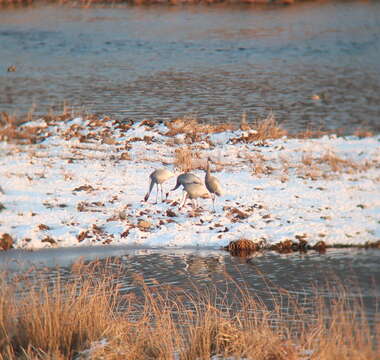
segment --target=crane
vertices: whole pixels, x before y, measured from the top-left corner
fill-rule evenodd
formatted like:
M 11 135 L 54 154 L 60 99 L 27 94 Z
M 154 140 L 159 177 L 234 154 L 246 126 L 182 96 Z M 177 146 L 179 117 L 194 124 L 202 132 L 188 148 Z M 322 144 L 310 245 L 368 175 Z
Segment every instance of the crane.
M 207 160 L 207 167 L 205 177 L 205 184 L 207 189 L 210 193 L 213 204 L 213 209 L 215 213 L 215 200 L 216 196 L 221 196 L 223 192 L 222 187 L 219 181 L 216 177 L 211 175 L 210 168 L 210 163 L 211 159 L 209 157 Z
M 184 184 L 183 187 L 185 192 L 185 196 L 182 201 L 182 202 L 179 207 L 180 210 L 185 204 L 187 198 L 191 198 L 193 207 L 194 209 L 194 202 L 196 205 L 195 209 L 196 208 L 198 207 L 197 199 L 200 197 L 204 197 L 208 195 L 207 189 L 206 188 L 204 184 L 194 183 L 192 183 L 188 184 Z
M 175 187 L 167 192 L 166 194 L 166 198 L 168 198 L 170 192 L 174 191 L 180 187 L 182 185 L 193 183 L 202 184 L 202 180 L 200 178 L 193 174 L 189 172 L 185 173 L 183 173 L 178 176 L 177 179 Z M 181 202 L 183 199 L 182 197 L 182 199 Z
M 159 185 L 161 185 L 161 200 L 163 200 L 163 189 L 162 184 L 169 179 L 174 176 L 174 174 L 168 170 L 164 168 L 160 168 L 162 169 L 157 169 L 151 173 L 149 177 L 150 179 L 150 183 L 148 193 L 144 196 L 144 201 L 147 201 L 155 184 L 157 185 L 156 202 L 157 204 L 158 199 Z

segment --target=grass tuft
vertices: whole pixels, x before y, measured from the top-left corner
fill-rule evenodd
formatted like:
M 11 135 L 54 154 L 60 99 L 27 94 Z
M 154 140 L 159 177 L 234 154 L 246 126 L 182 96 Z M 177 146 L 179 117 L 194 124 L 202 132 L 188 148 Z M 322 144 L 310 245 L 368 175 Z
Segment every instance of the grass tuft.
M 242 142 L 243 143 L 247 143 L 264 141 L 270 139 L 276 139 L 281 138 L 288 135 L 288 132 L 280 127 L 277 122 L 273 113 L 271 112 L 267 117 L 267 118 L 257 123 L 253 128 L 253 130 L 243 134 L 239 137 L 231 139 L 231 142 L 234 144 Z
M 186 172 L 197 169 L 203 169 L 203 163 L 199 152 L 195 150 L 191 149 L 191 147 L 182 147 L 175 150 L 174 167 L 178 170 L 182 172 Z

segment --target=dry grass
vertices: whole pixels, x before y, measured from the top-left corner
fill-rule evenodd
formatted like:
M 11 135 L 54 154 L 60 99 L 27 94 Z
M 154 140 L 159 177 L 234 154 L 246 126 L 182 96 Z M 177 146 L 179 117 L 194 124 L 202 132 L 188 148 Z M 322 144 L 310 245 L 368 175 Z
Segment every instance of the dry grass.
M 320 130 L 316 130 L 306 129 L 306 130 L 299 132 L 291 136 L 291 137 L 295 138 L 304 139 L 319 138 L 323 136 L 328 135 L 336 134 L 340 131 L 336 130 L 324 131 Z
M 178 170 L 182 172 L 186 172 L 197 169 L 203 169 L 203 163 L 200 153 L 196 150 L 194 150 L 190 147 L 183 147 L 175 150 L 174 167 Z
M 237 256 L 241 256 L 243 257 L 247 255 L 248 256 L 253 253 L 258 251 L 263 248 L 264 243 L 262 242 L 255 242 L 251 240 L 247 239 L 241 239 L 233 241 L 232 241 L 225 247 L 224 248 L 225 250 L 230 252 L 232 255 Z
M 327 151 L 320 159 L 317 159 L 317 162 L 328 165 L 332 172 L 346 172 L 351 173 L 359 171 L 363 171 L 367 170 L 371 165 L 367 162 L 360 164 L 350 159 L 345 159 L 340 157 L 332 151 Z
M 313 245 L 309 245 L 308 241 L 306 240 L 307 236 L 305 234 L 296 236 L 297 241 L 289 239 L 282 241 L 272 245 L 267 244 L 265 240 L 261 238 L 261 239 L 253 241 L 254 240 L 246 239 L 244 238 L 232 241 L 226 246 L 223 249 L 231 253 L 231 255 L 241 257 L 249 257 L 256 252 L 268 250 L 275 251 L 282 254 L 290 253 L 295 252 L 306 252 L 310 250 L 314 250 L 322 253 L 326 252 L 327 248 L 335 247 L 333 246 L 327 246 L 325 242 L 321 240 Z M 372 246 L 376 247 L 376 243 L 373 243 Z
M 221 294 L 210 290 L 203 292 L 196 289 L 191 293 L 165 287 L 147 288 L 139 275 L 134 278 L 142 291 L 140 296 L 132 293 L 122 295 L 116 283 L 117 272 L 109 273 L 105 270 L 104 263 L 95 262 L 89 265 L 73 264 L 72 272 L 76 280 L 66 281 L 59 278 L 48 283 L 34 274 L 33 281 L 24 280 L 22 276 L 8 284 L 2 279 L 0 293 L 0 360 L 23 359 L 173 359 L 175 353 L 180 360 L 209 359 L 215 355 L 226 357 L 262 360 L 290 360 L 294 359 L 327 360 L 339 359 L 348 360 L 378 360 L 379 323 L 372 327 L 365 317 L 363 303 L 349 299 L 343 287 L 331 289 L 332 299 L 316 294 L 304 309 L 295 298 L 283 291 L 280 299 L 273 297 L 272 303 L 268 305 L 245 289 L 237 286 L 236 291 Z M 280 304 L 290 304 L 284 309 Z
M 252 130 L 252 131 L 248 132 L 237 138 L 231 139 L 231 143 L 249 143 L 253 142 L 264 141 L 268 139 L 276 139 L 281 138 L 288 135 L 288 132 L 280 127 L 277 122 L 273 113 L 269 113 L 266 119 L 256 123 Z
M 164 135 L 169 136 L 175 136 L 179 134 L 184 134 L 186 137 L 185 142 L 189 143 L 193 143 L 201 140 L 201 135 L 223 132 L 229 130 L 235 129 L 234 125 L 228 124 L 203 124 L 199 122 L 197 118 L 189 116 L 184 117 L 175 119 L 174 120 L 165 122 L 165 124 L 170 130 Z
M 332 151 L 327 151 L 321 155 L 317 156 L 310 152 L 302 154 L 301 163 L 295 165 L 299 177 L 315 180 L 322 178 L 327 179 L 343 173 L 348 174 L 355 174 L 355 173 L 368 171 L 371 167 L 376 166 L 376 164 L 367 160 L 360 163 L 353 160 L 341 157 Z M 289 167 L 287 163 L 283 166 Z
M 265 120 L 262 121 L 257 124 L 256 128 L 257 134 L 256 133 L 257 139 L 257 140 L 274 139 L 280 138 L 287 135 L 287 131 L 283 129 L 278 125 L 274 115 L 273 113 L 270 113 Z
M 37 117 L 34 115 L 35 109 L 34 104 L 30 109 L 27 114 L 21 116 L 17 116 L 14 114 L 9 114 L 6 112 L 1 112 L 0 123 L 0 141 L 6 141 L 11 143 L 32 144 L 39 142 L 51 134 L 44 133 L 46 131 L 45 127 L 37 125 L 31 125 L 25 126 L 26 123 L 33 121 Z M 80 112 L 76 113 L 65 104 L 64 104 L 61 112 L 55 114 L 50 111 L 47 115 L 39 117 L 46 121 L 47 126 L 48 125 L 61 122 L 72 119 L 76 116 L 81 116 L 86 117 L 91 115 Z
M 242 155 L 251 165 L 252 167 L 252 174 L 259 177 L 262 175 L 269 175 L 273 173 L 276 169 L 268 164 L 268 163 L 272 163 L 274 162 L 269 162 L 261 152 L 257 151 L 254 152 L 246 153 Z
M 83 110 L 75 110 L 64 103 L 61 111 L 57 112 L 51 111 L 43 116 L 36 116 L 34 104 L 26 115 L 19 116 L 2 112 L 0 118 L 0 141 L 29 144 L 39 142 L 51 135 L 44 126 L 34 126 L 30 124 L 24 127 L 25 123 L 39 118 L 44 120 L 47 126 L 56 125 L 73 119 L 78 116 L 89 122 L 84 136 L 82 126 L 73 124 L 60 135 L 67 140 L 77 138 L 82 143 L 99 142 L 110 145 L 121 145 L 114 137 L 114 132 L 110 129 L 113 127 L 125 134 L 133 125 L 133 121 L 113 119 L 107 116 L 100 117 Z M 294 135 L 290 134 L 278 124 L 272 111 L 264 120 L 257 121 L 253 124 L 248 123 L 246 113 L 242 115 L 240 126 L 231 124 L 207 124 L 200 122 L 195 116 L 183 116 L 164 123 L 169 130 L 163 135 L 168 136 L 168 144 L 197 144 L 202 146 L 202 142 L 208 142 L 208 145 L 215 146 L 206 135 L 210 134 L 241 129 L 245 131 L 241 136 L 231 139 L 231 144 L 256 142 L 256 144 L 265 146 L 268 139 L 276 139 L 286 136 L 293 138 L 315 138 L 330 134 L 339 134 L 339 130 L 323 131 L 315 131 L 307 130 Z M 149 136 L 130 139 L 125 143 L 126 151 L 130 148 L 132 142 L 143 141 L 149 144 L 155 140 Z M 373 132 L 358 129 L 354 134 L 359 137 L 373 136 Z M 139 125 L 152 128 L 157 122 L 150 120 L 145 120 Z M 184 135 L 177 138 L 176 135 Z
M 101 337 L 106 336 L 111 314 L 115 312 L 115 302 L 107 282 L 103 280 L 98 283 L 90 280 L 65 284 L 58 280 L 50 289 L 46 284 L 39 288 L 31 287 L 27 292 L 27 296 L 17 297 L 16 289 L 2 284 L 0 300 L 0 329 L 2 342 L 0 352 L 0 358 L 4 359 L 27 358 L 45 358 L 64 359 L 71 358 L 79 347 L 86 347 Z
M 371 137 L 375 136 L 374 135 L 374 133 L 372 131 L 364 129 L 357 129 L 354 133 L 354 135 L 360 138 Z
M 22 129 L 19 123 L 31 120 L 30 119 L 31 115 L 28 115 L 28 117 L 22 120 L 18 119 L 15 115 L 11 115 L 5 112 L 2 112 L 0 122 L 0 141 L 5 141 L 19 143 L 36 143 L 40 134 L 42 130 L 40 127 L 36 126 L 32 127 L 28 127 L 27 129 Z

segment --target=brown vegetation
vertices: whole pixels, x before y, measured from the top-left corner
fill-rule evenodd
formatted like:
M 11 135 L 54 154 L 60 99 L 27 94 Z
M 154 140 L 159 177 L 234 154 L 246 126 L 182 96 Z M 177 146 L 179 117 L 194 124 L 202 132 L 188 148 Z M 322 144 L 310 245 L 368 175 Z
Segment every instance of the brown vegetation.
M 362 171 L 367 169 L 371 166 L 367 161 L 361 164 L 357 163 L 352 160 L 340 158 L 334 152 L 328 151 L 320 158 L 316 160 L 323 164 L 327 164 L 330 168 L 332 172 L 341 172 L 344 170 L 347 172 L 351 172 Z
M 234 125 L 226 124 L 204 124 L 199 122 L 197 118 L 188 116 L 180 118 L 165 122 L 165 124 L 170 130 L 164 135 L 169 136 L 175 136 L 179 134 L 185 134 L 185 143 L 192 143 L 201 140 L 201 135 L 203 135 L 222 132 L 235 129 Z
M 272 166 L 268 165 L 267 164 L 267 159 L 259 152 L 254 152 L 254 153 L 247 156 L 247 159 L 251 162 L 252 166 L 252 174 L 256 176 L 266 175 L 270 175 L 275 170 Z
M 4 250 L 8 250 L 12 248 L 13 248 L 13 239 L 8 233 L 4 233 L 0 238 L 0 251 Z
M 87 265 L 80 263 L 73 264 L 71 280 L 56 279 L 49 284 L 35 273 L 27 280 L 28 273 L 9 283 L 2 279 L 0 293 L 0 360 L 23 359 L 171 359 L 175 357 L 182 360 L 209 359 L 213 356 L 262 360 L 290 360 L 294 359 L 321 360 L 341 359 L 346 360 L 374 360 L 378 358 L 379 333 L 378 323 L 372 328 L 366 318 L 362 302 L 349 299 L 343 287 L 332 290 L 333 298 L 314 295 L 306 305 L 302 305 L 283 289 L 281 299 L 275 297 L 268 303 L 235 284 L 236 290 L 228 295 L 212 291 L 202 292 L 196 289 L 191 293 L 163 286 L 147 289 L 141 276 L 136 276 L 135 283 L 142 291 L 141 296 L 133 293 L 122 294 L 114 279 L 121 274 L 107 272 L 102 261 Z M 286 308 L 280 304 L 289 304 Z
M 325 253 L 327 246 L 324 241 L 319 241 L 313 246 L 309 245 L 307 241 L 306 241 L 304 237 L 300 237 L 297 242 L 289 239 L 288 239 L 273 245 L 269 247 L 270 250 L 274 250 L 280 253 L 290 253 L 299 251 L 302 252 L 309 250 L 315 250 L 321 253 Z
M 296 235 L 295 240 L 289 239 L 270 245 L 266 243 L 265 239 L 254 240 L 246 239 L 245 238 L 231 241 L 228 245 L 221 249 L 228 251 L 232 256 L 246 257 L 260 251 L 275 251 L 282 254 L 287 254 L 297 252 L 306 252 L 312 250 L 316 251 L 320 253 L 325 253 L 328 249 L 345 248 L 374 249 L 380 249 L 380 241 L 370 242 L 355 245 L 351 244 L 343 245 L 345 244 L 327 244 L 322 240 L 317 241 L 314 245 L 310 245 L 306 238 L 309 237 L 306 234 L 302 235 Z M 324 234 L 319 234 L 320 237 L 324 237 Z
M 186 172 L 197 169 L 203 169 L 203 162 L 201 159 L 200 153 L 197 151 L 190 148 L 192 147 L 183 147 L 175 150 L 174 167 L 182 172 Z
M 29 127 L 24 129 L 20 126 L 20 122 L 24 121 L 30 121 L 29 117 L 23 120 L 17 119 L 15 115 L 10 115 L 6 112 L 2 112 L 0 122 L 0 141 L 6 141 L 18 143 L 28 143 L 26 144 L 36 143 L 42 131 L 41 127 L 37 126 Z
M 241 136 L 237 138 L 231 139 L 232 144 L 243 142 L 241 143 L 248 143 L 270 139 L 277 139 L 288 135 L 288 132 L 280 127 L 277 123 L 273 113 L 270 113 L 267 118 L 261 121 L 256 123 L 251 132 L 246 133 Z
M 37 143 L 52 135 L 46 131 L 46 126 L 56 125 L 80 117 L 89 122 L 86 129 L 79 125 L 73 124 L 66 130 L 60 134 L 66 141 L 76 137 L 82 143 L 97 141 L 110 145 L 120 145 L 113 136 L 112 128 L 116 128 L 122 132 L 127 132 L 135 123 L 131 120 L 113 120 L 107 116 L 100 117 L 83 110 L 77 111 L 64 104 L 61 112 L 55 113 L 51 111 L 47 114 L 38 117 L 46 122 L 45 126 L 29 124 L 24 124 L 30 122 L 36 118 L 34 105 L 26 115 L 18 116 L 2 112 L 0 119 L 0 140 L 17 143 Z M 272 112 L 266 118 L 253 124 L 249 124 L 244 113 L 240 125 L 223 123 L 213 124 L 206 124 L 199 121 L 196 117 L 186 116 L 164 122 L 169 130 L 164 135 L 169 137 L 169 142 L 179 144 L 192 144 L 207 141 L 212 147 L 213 145 L 206 135 L 210 134 L 241 129 L 245 131 L 241 136 L 231 139 L 231 144 L 255 142 L 259 146 L 266 146 L 266 140 L 280 138 L 286 136 L 293 138 L 316 138 L 330 134 L 339 134 L 339 130 L 333 131 L 304 131 L 297 134 L 290 134 L 278 124 Z M 125 150 L 129 150 L 132 142 L 143 141 L 149 144 L 156 140 L 150 136 L 130 138 L 125 142 Z M 144 126 L 150 129 L 155 126 L 156 122 L 152 120 L 141 121 L 138 126 Z M 359 137 L 373 136 L 372 132 L 358 129 L 354 134 Z M 126 152 L 122 159 L 130 160 Z M 175 137 L 181 134 L 182 138 Z M 84 134 L 83 130 L 89 130 Z
M 372 131 L 363 129 L 357 129 L 354 133 L 354 135 L 360 138 L 370 137 L 374 136 L 374 133 Z
M 316 180 L 322 178 L 329 178 L 334 176 L 338 173 L 344 173 L 351 174 L 366 171 L 377 164 L 375 162 L 365 161 L 360 163 L 353 160 L 352 159 L 342 158 L 332 151 L 326 151 L 324 154 L 316 156 L 312 153 L 304 153 L 301 159 L 301 163 L 296 165 L 298 177 L 307 178 L 312 180 Z M 284 167 L 289 167 L 289 164 L 285 164 Z
M 247 256 L 258 251 L 266 250 L 270 250 L 275 251 L 281 253 L 304 252 L 311 250 L 315 250 L 319 252 L 325 252 L 327 247 L 324 241 L 319 241 L 313 246 L 309 245 L 306 239 L 307 235 L 298 235 L 296 237 L 297 241 L 292 240 L 288 239 L 277 243 L 273 245 L 267 245 L 264 240 L 255 241 L 247 239 L 241 239 L 232 241 L 226 246 L 223 249 L 229 252 L 234 256 Z
M 262 249 L 264 244 L 263 242 L 255 242 L 251 240 L 247 239 L 238 239 L 240 240 L 231 241 L 228 245 L 224 247 L 224 250 L 228 251 L 234 256 L 243 256 L 241 257 L 247 256 Z

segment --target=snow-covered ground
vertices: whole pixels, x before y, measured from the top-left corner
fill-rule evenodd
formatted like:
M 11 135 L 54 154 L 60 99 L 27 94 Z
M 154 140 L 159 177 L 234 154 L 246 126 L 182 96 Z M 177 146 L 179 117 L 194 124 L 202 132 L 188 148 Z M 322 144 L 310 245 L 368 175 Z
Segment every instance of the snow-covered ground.
M 43 130 L 43 140 L 35 145 L 24 145 L 0 142 L 0 203 L 4 207 L 0 212 L 0 235 L 7 233 L 12 236 L 16 248 L 60 247 L 105 244 L 122 244 L 154 247 L 223 246 L 234 240 L 245 238 L 275 244 L 287 239 L 295 240 L 301 236 L 312 245 L 321 240 L 329 244 L 361 244 L 380 241 L 380 136 L 363 138 L 326 136 L 316 139 L 285 139 L 245 142 L 244 138 L 253 132 L 240 130 L 201 134 L 189 145 L 191 137 L 184 134 L 172 135 L 164 124 L 136 123 L 130 126 L 106 118 L 100 120 L 76 118 L 59 122 L 40 120 L 26 124 L 23 128 L 39 125 Z M 180 198 L 182 189 L 172 193 L 168 201 L 154 204 L 156 188 L 147 202 L 142 201 L 149 187 L 149 174 L 156 168 L 164 167 L 179 174 L 174 165 L 176 150 L 191 149 L 194 155 L 195 166 L 204 166 L 208 156 L 213 160 L 212 171 L 222 184 L 225 194 L 216 200 L 216 213 L 212 212 L 212 199 L 199 199 L 201 209 L 194 212 L 189 204 L 179 211 L 177 202 L 171 202 Z M 173 187 L 176 180 L 174 176 L 164 184 L 165 191 Z M 194 173 L 203 179 L 205 171 L 196 169 Z

